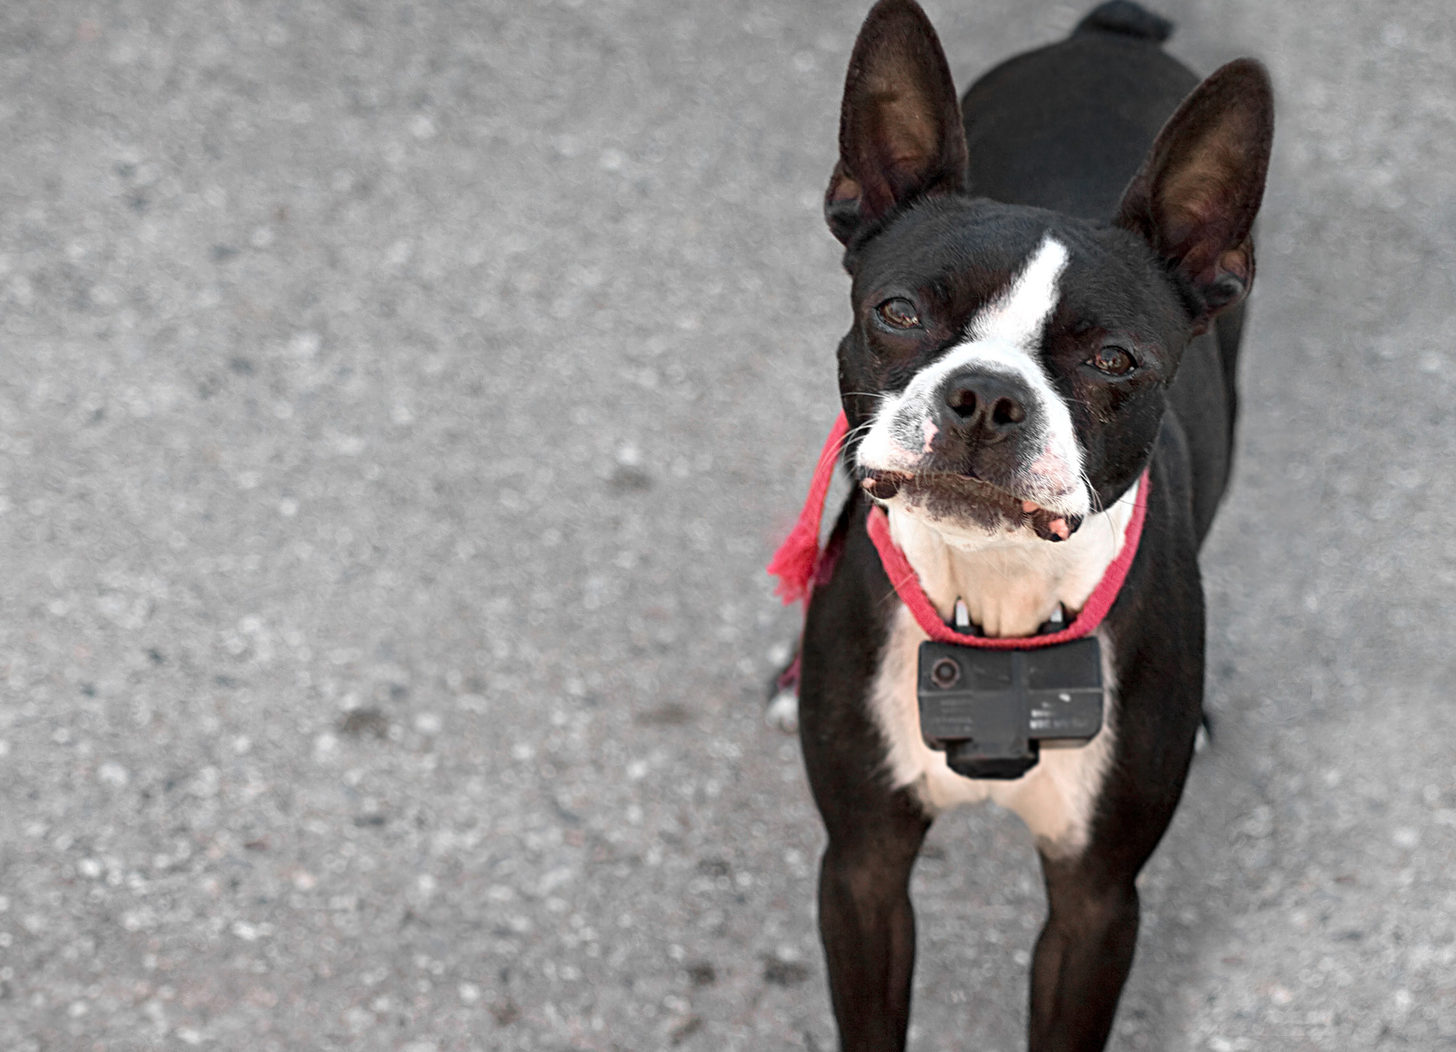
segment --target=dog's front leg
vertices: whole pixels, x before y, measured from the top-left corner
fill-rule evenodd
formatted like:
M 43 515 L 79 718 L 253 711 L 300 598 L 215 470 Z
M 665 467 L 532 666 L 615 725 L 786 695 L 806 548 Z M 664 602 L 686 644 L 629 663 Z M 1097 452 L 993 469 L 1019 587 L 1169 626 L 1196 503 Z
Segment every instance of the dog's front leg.
M 908 791 L 891 792 L 873 784 L 837 784 L 832 789 L 821 777 L 814 788 L 828 831 L 828 845 L 820 865 L 820 933 L 828 966 L 828 983 L 843 1052 L 898 1052 L 906 1046 L 906 1027 L 910 1020 L 910 977 L 914 970 L 914 912 L 910 905 L 910 873 L 930 822 Z
M 1032 973 L 1029 1039 L 1029 1052 L 1101 1052 L 1105 1047 L 1120 995 L 1133 959 L 1139 924 L 1139 897 L 1134 881 L 1169 825 L 1185 782 L 1201 707 L 1202 649 L 1195 637 L 1185 643 L 1179 668 L 1184 680 L 1163 690 L 1146 690 L 1150 661 L 1128 675 L 1129 691 L 1121 697 L 1122 730 L 1112 771 L 1101 789 L 1089 841 L 1078 850 L 1048 846 L 1040 853 L 1050 912 L 1035 949 Z M 1161 701 L 1151 714 L 1135 704 L 1150 697 Z
M 1101 1052 L 1109 1035 L 1120 993 L 1132 964 L 1139 922 L 1139 900 L 1134 881 L 1137 871 L 1108 874 L 1100 863 L 1091 865 L 1085 856 L 1075 864 L 1042 856 L 1050 912 L 1036 945 L 1032 971 L 1029 1052 Z
M 900 792 L 892 802 L 891 814 L 882 814 L 837 839 L 833 834 L 821 864 L 819 891 L 819 922 L 828 965 L 831 995 L 844 1052 L 897 1052 L 905 1048 L 915 949 L 915 923 L 908 885 L 913 864 L 929 823 Z

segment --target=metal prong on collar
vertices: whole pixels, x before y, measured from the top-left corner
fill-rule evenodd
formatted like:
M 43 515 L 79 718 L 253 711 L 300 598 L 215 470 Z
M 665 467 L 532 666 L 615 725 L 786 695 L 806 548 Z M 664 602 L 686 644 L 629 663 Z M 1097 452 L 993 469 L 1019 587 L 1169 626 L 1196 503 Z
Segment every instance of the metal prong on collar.
M 1048 618 L 1048 623 L 1056 625 L 1062 625 L 1065 621 L 1065 613 L 1063 605 L 1058 603 Z
M 967 606 L 963 599 L 958 598 L 955 602 L 953 613 L 953 625 L 956 630 L 963 633 L 968 632 L 972 625 Z

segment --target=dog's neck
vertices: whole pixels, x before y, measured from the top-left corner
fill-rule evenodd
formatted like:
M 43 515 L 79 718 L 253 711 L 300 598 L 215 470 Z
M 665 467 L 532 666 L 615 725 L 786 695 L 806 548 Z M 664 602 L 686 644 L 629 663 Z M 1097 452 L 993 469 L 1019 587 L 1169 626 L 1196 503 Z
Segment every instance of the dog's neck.
M 891 535 L 915 570 L 926 595 L 945 618 L 949 618 L 956 598 L 964 599 L 973 622 L 991 637 L 1020 637 L 1035 634 L 1061 603 L 1071 614 L 1081 609 L 1121 549 L 1140 483 L 1136 483 L 1110 508 L 1087 518 L 1073 536 L 1061 543 L 969 532 L 959 532 L 891 506 L 889 513 Z

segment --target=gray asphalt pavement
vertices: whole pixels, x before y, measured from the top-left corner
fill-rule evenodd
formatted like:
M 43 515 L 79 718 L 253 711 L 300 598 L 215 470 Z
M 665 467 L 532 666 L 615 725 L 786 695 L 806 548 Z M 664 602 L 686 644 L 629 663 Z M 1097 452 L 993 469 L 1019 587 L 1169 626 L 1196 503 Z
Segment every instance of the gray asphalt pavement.
M 0 7 L 0 1049 L 15 1050 L 830 1050 L 833 1032 L 813 919 L 813 872 L 822 842 L 793 739 L 764 724 L 761 688 L 798 615 L 776 605 L 761 566 L 794 514 L 834 408 L 833 346 L 847 320 L 846 284 L 817 208 L 833 159 L 839 87 L 864 4 L 616 0 L 517 3 L 17 0 Z M 1456 548 L 1440 502 L 1456 488 L 1456 86 L 1456 26 L 1445 3 L 1181 2 L 1173 50 L 1201 70 L 1248 52 L 1272 67 L 1280 120 L 1246 352 L 1240 472 L 1206 554 L 1215 747 L 1198 761 L 1182 811 L 1143 880 L 1145 920 L 1113 1047 L 1158 1052 L 1420 1050 L 1456 1048 L 1456 710 L 1451 697 Z M 922 941 L 911 1047 L 1012 1052 L 1023 1040 L 1026 965 L 1043 904 L 1033 853 L 1014 817 L 980 810 L 940 822 L 915 877 Z M 1067 32 L 1082 5 L 930 1 L 962 83 L 996 59 Z

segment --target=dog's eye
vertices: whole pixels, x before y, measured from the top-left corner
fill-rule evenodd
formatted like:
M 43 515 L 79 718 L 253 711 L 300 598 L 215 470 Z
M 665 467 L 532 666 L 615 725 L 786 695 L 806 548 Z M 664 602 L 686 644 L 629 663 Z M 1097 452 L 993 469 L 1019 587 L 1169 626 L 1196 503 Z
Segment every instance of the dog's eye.
M 894 329 L 912 329 L 920 326 L 921 322 L 914 304 L 908 299 L 901 297 L 895 297 L 880 303 L 876 308 L 876 314 L 883 323 Z
M 1130 352 L 1123 348 L 1115 346 L 1103 346 L 1089 362 L 1096 368 L 1106 374 L 1116 376 L 1124 375 L 1131 371 L 1137 364 Z

